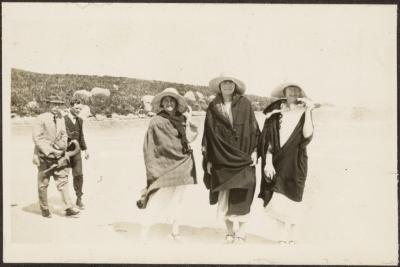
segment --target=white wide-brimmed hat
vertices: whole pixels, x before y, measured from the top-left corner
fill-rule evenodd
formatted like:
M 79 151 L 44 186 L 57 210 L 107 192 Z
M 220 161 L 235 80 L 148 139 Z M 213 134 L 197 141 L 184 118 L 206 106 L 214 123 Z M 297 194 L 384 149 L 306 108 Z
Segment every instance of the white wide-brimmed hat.
M 300 89 L 301 93 L 300 97 L 307 97 L 303 89 L 299 86 L 295 84 L 289 83 L 285 83 L 276 87 L 271 93 L 271 97 L 278 98 L 278 99 L 283 98 L 285 97 L 283 93 L 284 89 L 288 87 L 295 87 Z
M 160 105 L 163 97 L 169 96 L 173 98 L 177 101 L 177 109 L 180 113 L 184 113 L 187 109 L 187 105 L 186 101 L 183 96 L 181 96 L 175 88 L 170 87 L 165 89 L 160 93 L 155 96 L 154 97 L 151 103 L 152 105 L 153 112 L 159 112 L 162 108 Z
M 244 82 L 234 77 L 234 75 L 226 73 L 221 73 L 220 76 L 217 77 L 211 80 L 210 79 L 209 85 L 210 89 L 214 92 L 212 93 L 220 93 L 220 83 L 224 81 L 231 81 L 235 83 L 236 85 L 236 89 L 237 93 L 243 95 L 246 89 Z

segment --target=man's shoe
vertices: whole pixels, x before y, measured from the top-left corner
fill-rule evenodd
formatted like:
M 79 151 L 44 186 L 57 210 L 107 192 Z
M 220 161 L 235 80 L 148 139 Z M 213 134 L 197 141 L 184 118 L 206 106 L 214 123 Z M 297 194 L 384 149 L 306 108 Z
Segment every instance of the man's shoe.
M 84 210 L 85 209 L 85 205 L 83 203 L 81 198 L 79 196 L 76 201 L 76 205 L 80 208 L 78 209 Z
M 75 210 L 71 208 L 67 208 L 69 209 L 66 209 L 66 216 L 69 217 L 73 217 L 77 215 L 77 213 L 78 215 L 80 211 L 79 210 Z
M 46 210 L 41 210 L 42 216 L 47 218 L 51 218 L 52 217 L 50 212 L 47 208 Z

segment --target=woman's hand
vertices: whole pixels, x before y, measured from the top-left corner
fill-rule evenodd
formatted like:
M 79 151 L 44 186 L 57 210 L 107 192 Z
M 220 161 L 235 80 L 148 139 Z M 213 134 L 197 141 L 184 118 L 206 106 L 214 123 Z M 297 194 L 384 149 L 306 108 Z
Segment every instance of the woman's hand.
M 192 110 L 190 106 L 187 106 L 187 109 L 182 115 L 186 117 L 186 121 L 188 122 L 191 121 L 192 114 Z
M 272 158 L 267 157 L 266 162 L 265 169 L 264 167 L 264 172 L 267 177 L 271 179 L 275 176 L 276 172 L 272 162 Z
M 297 98 L 297 100 L 304 103 L 306 107 L 306 108 L 310 109 L 314 109 L 316 105 L 315 104 L 311 99 L 304 97 L 302 98 Z
M 212 162 L 211 164 L 211 162 L 207 162 L 207 167 L 206 167 L 207 169 L 207 173 L 211 175 Z
M 258 160 L 258 156 L 256 151 L 255 151 L 251 154 L 252 164 L 249 166 L 254 166 L 256 165 Z
M 271 117 L 273 114 L 280 113 L 284 110 L 281 109 L 277 109 L 273 110 L 270 112 L 266 114 L 267 119 Z

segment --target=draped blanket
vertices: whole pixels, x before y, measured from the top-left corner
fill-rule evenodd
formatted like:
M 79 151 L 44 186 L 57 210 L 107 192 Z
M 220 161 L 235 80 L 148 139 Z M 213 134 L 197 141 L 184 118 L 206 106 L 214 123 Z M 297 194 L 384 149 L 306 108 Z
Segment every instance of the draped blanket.
M 183 147 L 183 152 L 186 154 L 192 152 L 192 149 L 190 148 L 189 141 L 186 134 L 186 117 L 183 115 L 179 113 L 174 115 L 172 115 L 167 112 L 163 110 L 156 115 L 158 115 L 169 120 L 174 127 L 178 132 L 178 136 L 181 140 L 181 143 Z
M 150 122 L 145 138 L 143 147 L 144 159 L 146 168 L 147 182 L 147 187 L 143 192 L 141 197 L 142 203 L 138 204 L 139 208 L 144 208 L 150 195 L 160 188 L 174 186 L 192 184 L 197 183 L 195 166 L 193 154 L 184 152 L 179 132 L 168 119 L 158 115 L 156 115 Z M 187 130 L 193 131 L 197 132 L 197 128 L 192 125 Z
M 203 158 L 204 180 L 206 188 L 210 190 L 210 204 L 215 204 L 218 200 L 218 192 L 222 190 L 230 190 L 229 199 L 228 215 L 232 214 L 241 215 L 248 213 L 254 196 L 255 184 L 255 168 L 249 165 L 252 165 L 251 153 L 256 150 L 259 133 L 258 125 L 250 102 L 246 97 L 240 96 L 233 97 L 232 106 L 232 113 L 233 123 L 231 123 L 228 117 L 224 114 L 221 104 L 223 103 L 222 96 L 219 94 L 210 104 L 207 111 L 205 122 L 203 139 L 202 143 L 203 149 Z M 211 162 L 213 167 L 210 176 L 206 169 L 207 162 Z
M 264 206 L 266 206 L 272 197 L 273 192 L 278 192 L 283 194 L 293 201 L 301 202 L 302 198 L 307 174 L 307 161 L 308 159 L 306 147 L 310 142 L 313 136 L 304 139 L 303 132 L 303 128 L 305 117 L 304 113 L 298 123 L 286 143 L 281 148 L 279 138 L 279 126 L 280 114 L 275 114 L 266 119 L 259 141 L 258 151 L 262 160 L 261 177 L 262 175 L 260 190 L 258 197 L 264 199 Z M 266 163 L 266 154 L 269 145 L 271 147 L 272 159 L 276 174 L 272 179 L 266 177 L 264 170 Z

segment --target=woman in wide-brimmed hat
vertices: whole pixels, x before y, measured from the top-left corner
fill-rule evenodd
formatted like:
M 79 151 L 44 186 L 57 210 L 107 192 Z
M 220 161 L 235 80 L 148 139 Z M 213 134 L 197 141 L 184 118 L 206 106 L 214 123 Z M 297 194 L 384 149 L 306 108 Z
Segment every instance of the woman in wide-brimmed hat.
M 184 193 L 189 185 L 197 183 L 195 165 L 192 150 L 189 143 L 193 141 L 197 135 L 197 127 L 188 120 L 190 116 L 190 109 L 187 105 L 185 99 L 173 88 L 168 88 L 163 91 L 154 97 L 152 101 L 153 111 L 158 113 L 151 120 L 145 137 L 143 149 L 146 168 L 147 182 L 147 186 L 142 192 L 141 198 L 137 203 L 138 208 L 145 209 L 145 217 L 146 221 L 142 231 L 142 239 L 146 239 L 150 226 L 156 222 L 170 222 L 173 224 L 171 236 L 176 240 L 180 239 L 179 232 L 180 211 L 184 198 Z
M 210 80 L 209 85 L 210 89 L 212 90 L 214 94 L 220 94 L 221 90 L 220 86 L 222 82 L 226 81 L 230 81 L 235 84 L 235 88 L 234 92 L 235 94 L 244 95 L 246 88 L 244 82 L 236 78 L 232 74 L 222 73 L 221 75 L 217 77 Z
M 288 85 L 275 89 L 270 96 L 280 98 L 268 106 L 263 112 L 267 115 L 259 142 L 259 148 L 258 152 L 262 159 L 262 176 L 259 197 L 263 199 L 266 213 L 280 222 L 282 228 L 281 235 L 279 239 L 279 243 L 294 243 L 296 239 L 295 232 L 295 227 L 300 220 L 303 194 L 307 173 L 307 155 L 306 146 L 311 140 L 313 133 L 313 125 L 311 111 L 315 108 L 315 104 L 311 100 L 307 98 L 303 90 L 298 85 Z
M 260 131 L 250 102 L 244 95 L 246 89 L 245 84 L 240 80 L 231 75 L 222 74 L 210 81 L 209 86 L 216 96 L 207 109 L 202 143 L 204 178 L 205 185 L 210 192 L 210 205 L 218 204 L 217 213 L 219 218 L 223 219 L 227 228 L 226 241 L 230 243 L 235 242 L 244 242 L 246 237 L 245 226 L 250 211 L 250 207 L 253 200 L 256 182 L 255 167 L 257 160 L 257 142 Z

